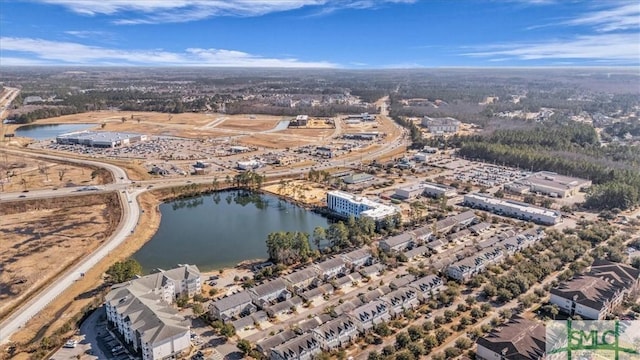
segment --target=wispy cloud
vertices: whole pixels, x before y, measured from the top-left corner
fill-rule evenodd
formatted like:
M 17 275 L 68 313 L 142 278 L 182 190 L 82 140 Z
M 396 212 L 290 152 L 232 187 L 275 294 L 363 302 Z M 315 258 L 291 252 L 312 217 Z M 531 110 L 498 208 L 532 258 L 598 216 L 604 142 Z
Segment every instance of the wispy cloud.
M 579 36 L 573 39 L 563 40 L 559 39 L 535 42 L 502 44 L 483 46 L 483 50 L 468 52 L 462 55 L 474 57 L 503 58 L 508 57 L 512 59 L 525 60 L 556 59 L 574 59 L 608 61 L 624 61 L 637 64 L 640 60 L 640 33 L 625 33 L 621 34 L 602 34 Z
M 566 25 L 583 25 L 592 26 L 597 32 L 607 32 L 631 29 L 640 29 L 640 2 L 634 1 L 630 3 L 614 4 L 615 6 L 605 9 L 589 12 L 580 16 L 565 22 Z
M 203 66 L 240 67 L 277 67 L 300 68 L 325 68 L 338 67 L 333 63 L 322 61 L 304 61 L 294 58 L 269 58 L 234 50 L 216 49 L 190 48 L 180 52 L 171 52 L 160 49 L 146 50 L 125 50 L 85 45 L 80 43 L 55 41 L 33 38 L 0 37 L 0 46 L 3 50 L 0 63 L 5 64 L 10 61 L 11 65 L 31 65 L 37 62 L 48 64 L 67 65 L 124 65 L 167 66 Z M 19 57 L 24 53 L 31 55 L 27 57 Z
M 69 30 L 64 33 L 75 37 L 84 39 L 87 38 L 105 37 L 106 36 L 111 37 L 112 34 L 107 32 L 102 31 L 80 30 Z
M 136 13 L 128 17 L 122 17 L 114 20 L 114 23 L 123 25 L 142 24 L 171 23 L 195 21 L 217 16 L 258 16 L 275 12 L 280 12 L 298 9 L 305 7 L 316 7 L 322 12 L 331 12 L 343 8 L 360 9 L 376 8 L 385 3 L 412 3 L 418 0 L 30 0 L 38 2 L 63 6 L 77 13 L 85 15 L 94 15 L 101 14 L 118 16 L 124 13 Z

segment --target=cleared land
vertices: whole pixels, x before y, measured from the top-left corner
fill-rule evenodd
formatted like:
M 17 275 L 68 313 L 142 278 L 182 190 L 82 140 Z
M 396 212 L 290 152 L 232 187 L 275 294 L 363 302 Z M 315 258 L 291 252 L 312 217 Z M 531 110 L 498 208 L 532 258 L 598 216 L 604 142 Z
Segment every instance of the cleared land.
M 8 203 L 3 204 L 0 214 L 3 220 L 0 225 L 0 236 L 3 240 L 0 244 L 0 262 L 2 269 L 0 273 L 0 316 L 5 317 L 18 303 L 23 301 L 71 265 L 91 252 L 106 240 L 118 224 L 121 212 L 116 193 L 94 194 L 80 197 L 43 199 Z
M 97 168 L 83 167 L 72 164 L 56 162 L 50 160 L 5 154 L 0 157 L 0 186 L 5 192 L 10 192 L 80 185 L 98 185 L 108 183 L 112 181 L 110 173 L 105 170 L 97 170 Z
M 309 205 L 322 205 L 322 204 L 326 198 L 326 189 L 322 186 L 316 183 L 303 180 L 295 180 L 289 181 L 285 180 L 281 182 L 282 183 L 269 185 L 262 188 L 264 191 L 289 198 L 295 201 Z

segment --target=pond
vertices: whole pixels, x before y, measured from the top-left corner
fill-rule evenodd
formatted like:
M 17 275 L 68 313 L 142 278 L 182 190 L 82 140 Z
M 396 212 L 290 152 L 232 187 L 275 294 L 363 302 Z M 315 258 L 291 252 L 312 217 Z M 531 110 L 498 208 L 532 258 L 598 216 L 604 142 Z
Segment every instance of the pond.
M 51 139 L 63 134 L 73 132 L 89 129 L 98 125 L 94 124 L 86 124 L 82 123 L 80 124 L 35 124 L 20 126 L 15 131 L 15 136 L 31 138 L 38 140 L 42 140 Z
M 315 213 L 282 200 L 274 196 L 239 190 L 233 190 L 168 202 L 160 206 L 162 218 L 158 231 L 133 257 L 142 265 L 145 272 L 158 268 L 168 269 L 180 264 L 195 264 L 203 271 L 232 267 L 244 260 L 267 259 L 266 237 L 269 233 L 277 231 L 302 231 L 311 234 L 316 226 L 326 227 L 328 223 L 327 219 Z

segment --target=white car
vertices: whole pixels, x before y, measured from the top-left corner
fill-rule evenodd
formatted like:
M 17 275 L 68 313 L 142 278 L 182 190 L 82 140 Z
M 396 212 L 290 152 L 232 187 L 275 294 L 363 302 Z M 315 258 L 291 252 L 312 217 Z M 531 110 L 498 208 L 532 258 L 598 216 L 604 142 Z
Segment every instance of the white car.
M 64 344 L 64 348 L 75 348 L 77 345 L 77 341 L 75 340 L 69 340 Z

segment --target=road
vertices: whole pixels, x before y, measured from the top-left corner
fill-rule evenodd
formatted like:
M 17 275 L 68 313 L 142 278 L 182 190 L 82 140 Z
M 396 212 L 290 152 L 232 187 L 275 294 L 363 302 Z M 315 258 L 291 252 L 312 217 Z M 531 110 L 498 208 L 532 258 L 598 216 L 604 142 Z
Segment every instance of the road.
M 10 193 L 3 193 L 0 202 L 27 199 L 37 199 L 54 197 L 75 196 L 112 191 L 117 191 L 123 208 L 122 220 L 110 238 L 100 247 L 66 272 L 42 291 L 13 312 L 7 319 L 0 324 L 0 343 L 4 343 L 30 319 L 38 313 L 108 254 L 122 244 L 135 229 L 140 217 L 140 209 L 137 198 L 140 194 L 153 188 L 171 187 L 191 183 L 208 183 L 222 175 L 192 177 L 187 180 L 183 178 L 157 179 L 137 182 L 134 188 L 123 168 L 96 160 L 85 160 L 68 158 L 63 156 L 35 153 L 22 150 L 4 149 L 2 150 L 16 155 L 27 155 L 52 160 L 64 161 L 82 165 L 89 165 L 105 168 L 113 174 L 114 183 L 99 186 L 100 190 L 92 191 L 77 191 L 85 186 L 40 190 L 33 190 L 27 193 L 16 192 Z M 362 155 L 349 156 L 345 158 L 335 159 L 320 166 L 326 168 L 338 167 L 346 163 L 361 160 L 372 160 L 405 145 L 408 141 L 402 128 L 400 134 L 379 149 Z M 276 170 L 263 172 L 268 178 L 273 178 L 303 174 L 308 172 L 309 168 L 293 168 L 295 169 Z M 391 121 L 385 113 L 381 115 L 385 121 Z M 381 106 L 385 111 L 387 106 Z M 400 127 L 392 122 L 395 127 Z

